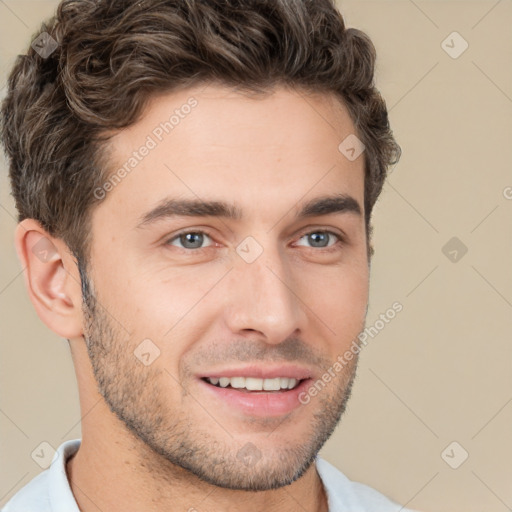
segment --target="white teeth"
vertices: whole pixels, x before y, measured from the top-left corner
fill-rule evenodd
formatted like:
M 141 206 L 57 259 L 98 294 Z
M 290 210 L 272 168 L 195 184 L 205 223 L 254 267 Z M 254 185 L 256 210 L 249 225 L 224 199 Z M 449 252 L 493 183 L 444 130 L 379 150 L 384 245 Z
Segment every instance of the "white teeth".
M 230 379 L 225 377 L 221 377 L 219 380 L 219 383 L 221 387 L 227 387 L 230 383 Z
M 248 377 L 245 380 L 245 388 L 249 390 L 262 390 L 263 388 L 263 379 Z
M 218 378 L 212 377 L 205 379 L 213 385 L 219 385 L 224 388 L 229 385 L 233 388 L 238 389 L 244 388 L 251 391 L 259 391 L 263 390 L 268 391 L 277 391 L 281 389 L 293 389 L 300 380 L 293 378 L 280 377 L 265 379 L 249 377 L 231 377 L 233 378 L 224 377 Z
M 236 388 L 241 388 L 245 387 L 245 383 L 246 379 L 243 377 L 233 377 L 235 378 L 231 378 L 230 381 L 231 387 Z
M 281 386 L 280 385 L 280 378 L 274 378 L 272 379 L 264 379 L 263 382 L 263 389 L 266 390 L 279 390 Z
M 288 389 L 290 389 L 294 388 L 297 383 L 297 380 L 293 378 L 290 378 L 289 380 Z

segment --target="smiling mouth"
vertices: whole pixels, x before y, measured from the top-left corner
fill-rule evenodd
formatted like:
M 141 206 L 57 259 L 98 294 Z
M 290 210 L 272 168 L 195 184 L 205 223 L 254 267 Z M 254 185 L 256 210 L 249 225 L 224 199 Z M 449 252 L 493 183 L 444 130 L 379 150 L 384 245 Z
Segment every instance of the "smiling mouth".
M 299 379 L 283 377 L 269 378 L 266 379 L 250 377 L 222 377 L 218 378 L 214 377 L 203 377 L 202 380 L 211 385 L 220 388 L 234 389 L 241 392 L 284 392 L 297 388 L 305 379 Z

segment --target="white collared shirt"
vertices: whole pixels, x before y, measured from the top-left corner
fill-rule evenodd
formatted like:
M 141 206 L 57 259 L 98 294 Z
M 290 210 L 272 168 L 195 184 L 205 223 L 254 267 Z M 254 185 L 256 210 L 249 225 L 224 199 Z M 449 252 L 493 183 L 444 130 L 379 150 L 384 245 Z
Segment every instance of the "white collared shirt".
M 80 512 L 67 478 L 66 471 L 66 462 L 80 447 L 81 439 L 65 441 L 55 453 L 51 466 L 38 475 L 16 493 L 4 507 L 1 512 Z M 351 481 L 336 468 L 325 460 L 317 456 L 316 461 L 316 467 L 325 488 L 328 499 L 329 512 L 413 512 L 391 501 L 381 493 L 366 485 Z

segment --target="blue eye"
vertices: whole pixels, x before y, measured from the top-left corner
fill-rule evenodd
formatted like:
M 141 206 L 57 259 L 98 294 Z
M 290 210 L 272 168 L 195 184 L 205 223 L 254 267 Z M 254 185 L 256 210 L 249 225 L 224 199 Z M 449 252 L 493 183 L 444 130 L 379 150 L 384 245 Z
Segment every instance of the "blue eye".
M 326 248 L 331 247 L 337 243 L 335 242 L 329 245 L 324 245 L 329 243 L 329 238 L 331 235 L 338 239 L 338 241 L 342 242 L 342 237 L 336 233 L 329 231 L 313 231 L 303 235 L 300 239 L 307 238 L 308 242 L 311 243 L 313 248 Z
M 181 249 L 195 250 L 202 249 L 214 245 L 211 243 L 204 247 L 203 245 L 205 237 L 211 240 L 210 236 L 206 232 L 199 230 L 193 231 L 183 232 L 175 236 L 166 242 L 169 245 L 177 246 L 175 242 L 179 242 Z M 307 233 L 301 236 L 300 241 L 306 237 L 312 248 L 327 249 L 336 245 L 336 242 L 329 244 L 331 236 L 336 238 L 340 242 L 344 241 L 343 237 L 335 232 L 329 231 L 316 230 Z
M 190 232 L 185 232 L 178 235 L 168 241 L 169 245 L 175 245 L 171 242 L 175 241 L 179 241 L 182 245 L 181 247 L 185 249 L 201 249 L 202 244 L 204 240 L 205 236 L 211 238 L 203 231 L 188 231 Z

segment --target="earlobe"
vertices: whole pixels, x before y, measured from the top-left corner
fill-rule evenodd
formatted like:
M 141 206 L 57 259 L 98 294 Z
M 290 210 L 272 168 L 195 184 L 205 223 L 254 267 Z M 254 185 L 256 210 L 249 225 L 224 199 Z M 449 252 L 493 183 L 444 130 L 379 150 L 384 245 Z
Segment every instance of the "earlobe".
M 39 222 L 33 219 L 26 219 L 18 224 L 15 234 L 15 240 L 16 250 L 24 272 L 25 283 L 30 299 L 42 321 L 53 331 L 63 338 L 73 338 L 82 335 L 81 291 L 78 271 L 66 245 L 62 240 L 54 238 L 46 232 Z

